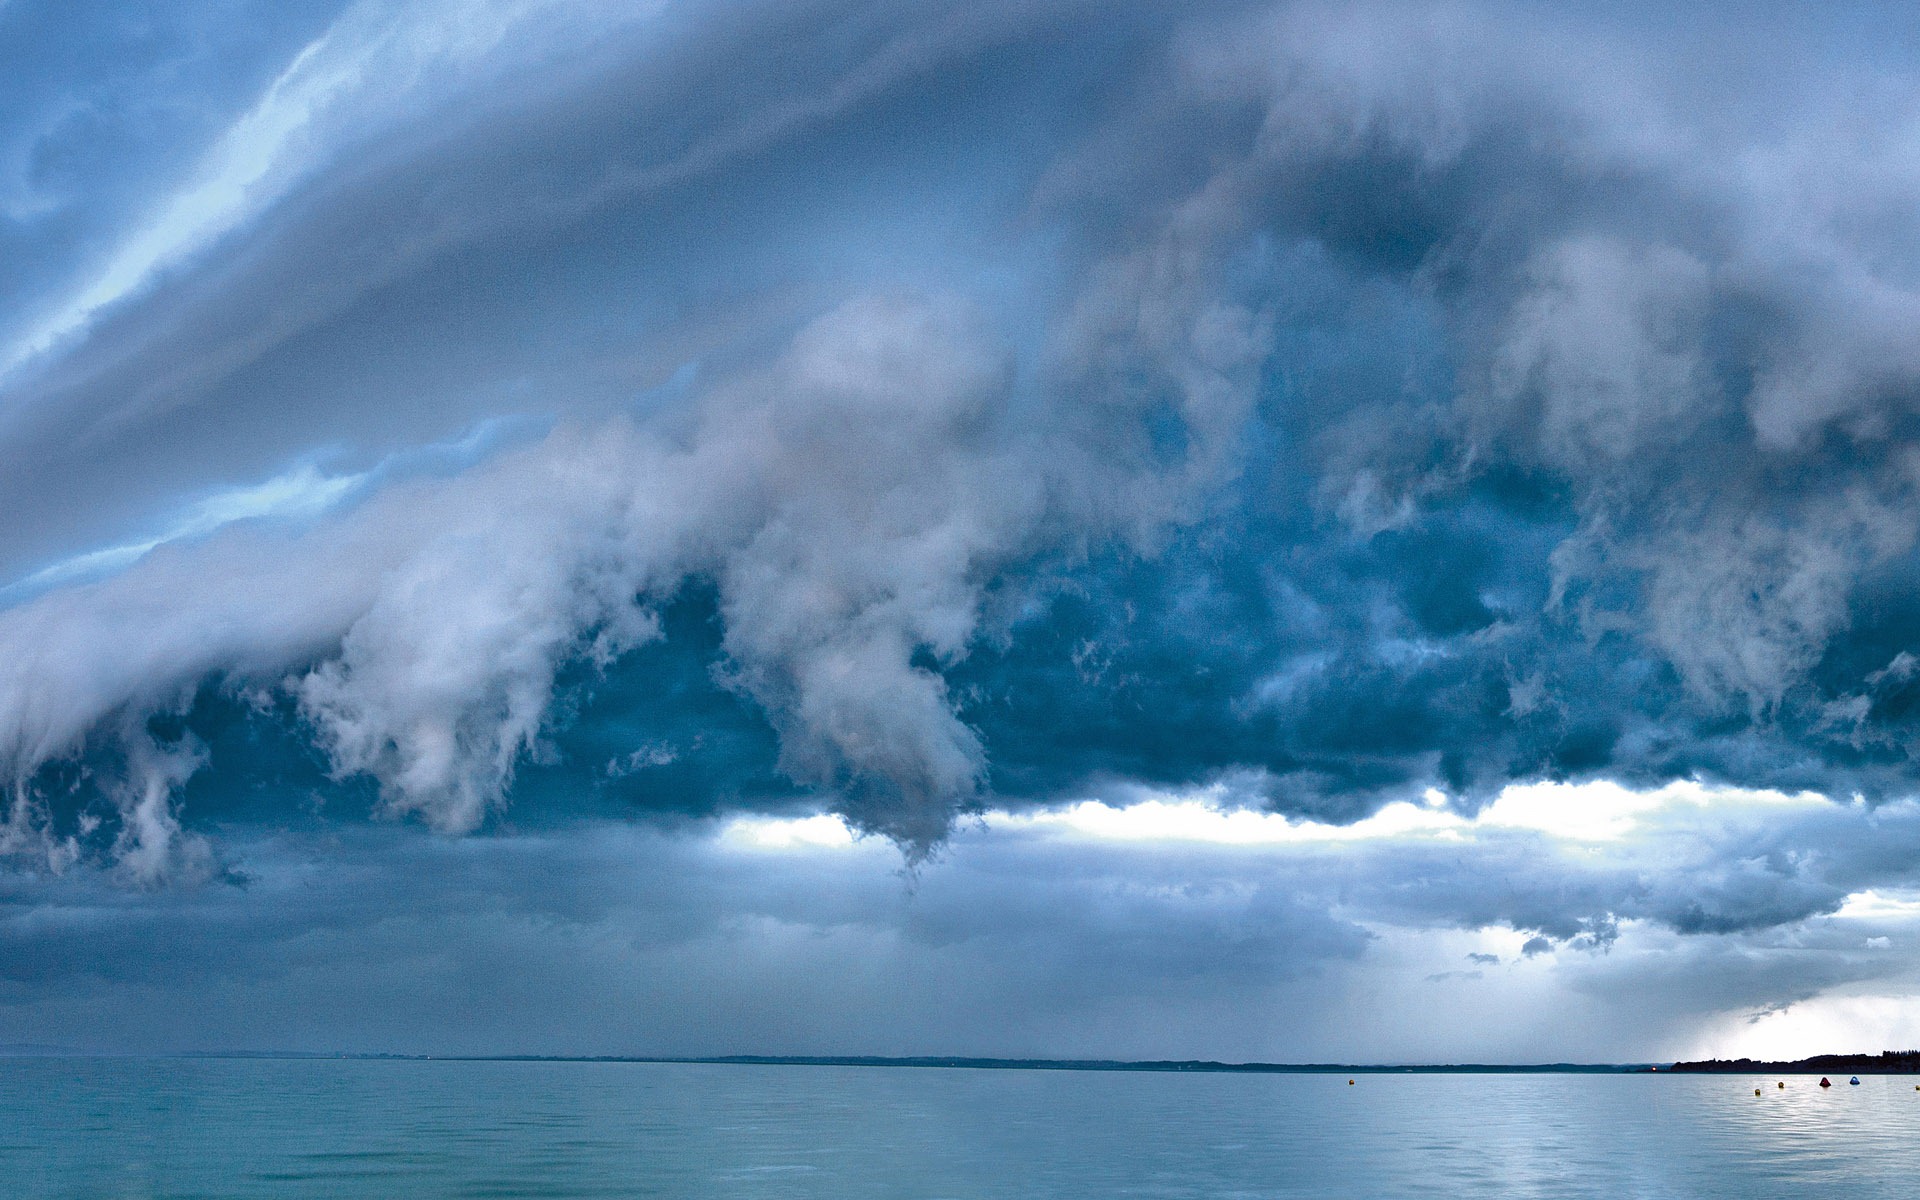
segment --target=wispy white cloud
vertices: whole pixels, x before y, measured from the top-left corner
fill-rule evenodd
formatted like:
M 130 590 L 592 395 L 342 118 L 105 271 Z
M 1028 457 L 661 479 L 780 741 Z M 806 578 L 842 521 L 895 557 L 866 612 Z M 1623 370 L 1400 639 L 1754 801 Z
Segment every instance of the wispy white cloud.
M 102 579 L 133 565 L 160 546 L 203 538 L 235 523 L 252 520 L 274 520 L 298 523 L 319 517 L 381 485 L 422 473 L 431 475 L 467 468 L 488 454 L 547 424 L 542 421 L 511 417 L 484 421 L 456 440 L 403 450 L 364 470 L 330 474 L 309 461 L 259 483 L 223 490 L 191 502 L 157 533 L 71 555 L 0 587 L 0 611 L 57 587 Z
M 97 268 L 49 312 L 15 335 L 0 355 L 0 383 L 24 365 L 83 333 L 98 313 L 148 287 L 158 277 L 252 220 L 303 180 L 333 161 L 344 147 L 404 117 L 433 91 L 472 73 L 509 38 L 544 42 L 558 16 L 580 17 L 581 0 L 444 0 L 402 5 L 362 0 L 298 52 L 250 108 L 211 145 L 182 187 L 156 199 L 147 218 L 119 241 Z M 661 5 L 627 6 L 615 23 L 640 19 Z
M 330 509 L 364 482 L 366 475 L 328 476 L 311 464 L 303 464 L 294 470 L 254 486 L 217 493 L 189 506 L 177 521 L 152 537 L 105 547 L 63 559 L 0 589 L 0 608 L 21 601 L 54 587 L 104 577 L 132 564 L 163 544 L 201 537 L 236 521 L 268 517 L 296 519 L 314 517 Z

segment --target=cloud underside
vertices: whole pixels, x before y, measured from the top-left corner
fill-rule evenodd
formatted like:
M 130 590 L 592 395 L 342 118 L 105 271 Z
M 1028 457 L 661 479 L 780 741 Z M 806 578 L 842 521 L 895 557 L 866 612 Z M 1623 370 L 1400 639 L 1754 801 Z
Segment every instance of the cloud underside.
M 1277 842 L 1102 836 L 1095 813 L 993 814 L 900 888 L 890 846 L 830 838 L 820 822 L 742 818 L 702 840 L 626 822 L 578 822 L 542 835 L 432 840 L 389 826 L 350 826 L 325 843 L 236 832 L 224 848 L 247 875 L 247 887 L 130 891 L 93 872 L 8 881 L 0 929 L 0 1039 L 170 1051 L 215 1046 L 448 1053 L 947 1053 L 1375 1061 L 1627 1061 L 1752 1051 L 1779 1053 L 1906 1043 L 1914 1035 L 1912 957 L 1900 952 L 1920 930 L 1911 850 L 1920 831 L 1911 802 L 1870 812 L 1805 798 L 1686 796 L 1648 813 L 1621 837 L 1573 843 L 1518 824 L 1426 813 L 1453 837 L 1287 825 Z M 1836 900 L 1866 878 L 1892 890 Z
M 1765 76 L 1701 76 L 1630 29 L 1476 9 L 1281 5 L 1101 18 L 1076 5 L 878 11 L 820 4 L 600 22 L 576 4 L 352 6 L 154 183 L 161 200 L 91 217 L 107 253 L 29 278 L 0 387 L 1 563 L 29 583 L 0 614 L 0 845 L 24 864 L 100 863 L 141 881 L 222 871 L 217 826 L 296 824 L 341 809 L 414 817 L 445 833 L 619 811 L 691 816 L 824 805 L 924 858 L 969 811 L 1034 807 L 1128 786 L 1216 787 L 1223 802 L 1342 823 L 1437 787 L 1469 813 L 1520 780 L 1696 780 L 1883 800 L 1911 792 L 1915 723 L 1920 361 L 1911 213 L 1920 183 L 1904 84 L 1779 48 L 1789 104 Z M 48 196 L 7 207 L 10 238 L 64 210 Z

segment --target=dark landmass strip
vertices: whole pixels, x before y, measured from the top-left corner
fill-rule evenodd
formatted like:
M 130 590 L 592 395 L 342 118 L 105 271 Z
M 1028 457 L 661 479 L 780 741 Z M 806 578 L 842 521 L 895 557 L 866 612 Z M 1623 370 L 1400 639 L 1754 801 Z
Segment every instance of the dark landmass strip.
M 1610 1073 L 1646 1069 L 1635 1065 L 1554 1063 L 1548 1064 L 1354 1064 L 1320 1063 L 1292 1064 L 1256 1062 L 1231 1063 L 1208 1060 L 1072 1060 L 977 1058 L 969 1057 L 767 1056 L 740 1055 L 668 1061 L 755 1065 L 875 1066 L 938 1068 L 1094 1071 L 1238 1073 L 1318 1073 L 1329 1074 L 1392 1073 Z
M 1900 1051 L 1884 1051 L 1879 1054 L 1823 1055 L 1787 1062 L 1746 1059 L 1724 1060 L 1715 1059 L 1695 1062 L 1674 1063 L 1671 1070 L 1677 1073 L 1702 1073 L 1887 1074 L 1920 1074 L 1920 1050 Z
M 955 1056 L 810 1056 L 742 1055 L 695 1057 L 651 1056 L 485 1055 L 437 1055 L 374 1053 L 328 1053 L 228 1051 L 188 1055 L 200 1058 L 276 1058 L 423 1061 L 646 1063 L 660 1064 L 867 1067 L 1134 1072 L 1373 1074 L 1392 1073 L 1607 1073 L 1643 1072 L 1656 1069 L 1648 1064 L 1348 1064 L 1326 1063 L 1290 1064 L 1257 1062 L 1231 1063 L 1208 1060 L 1092 1060 L 992 1058 Z
M 0 1057 L 151 1057 L 418 1061 L 634 1063 L 705 1065 L 867 1067 L 1010 1070 L 1283 1074 L 1518 1074 L 1541 1073 L 1920 1074 L 1920 1050 L 1886 1051 L 1876 1054 L 1823 1055 L 1786 1062 L 1741 1058 L 1655 1064 L 1542 1063 L 1538 1064 L 1376 1064 L 1225 1062 L 1210 1060 L 1029 1059 L 956 1056 L 758 1055 L 694 1056 L 368 1053 L 234 1050 L 152 1055 L 120 1055 L 47 1046 L 0 1046 Z

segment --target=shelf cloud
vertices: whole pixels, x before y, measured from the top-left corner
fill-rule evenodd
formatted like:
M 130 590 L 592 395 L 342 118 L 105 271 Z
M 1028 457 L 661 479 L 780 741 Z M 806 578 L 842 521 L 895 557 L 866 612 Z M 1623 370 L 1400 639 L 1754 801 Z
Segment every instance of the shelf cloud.
M 729 820 L 831 819 L 895 846 L 911 880 L 962 867 L 977 817 L 1018 823 L 1091 801 L 1178 795 L 1291 828 L 1352 828 L 1413 811 L 1470 827 L 1531 797 L 1565 829 L 1625 828 L 1602 796 L 1791 794 L 1696 859 L 1612 873 L 1502 834 L 1463 867 L 1418 840 L 1270 915 L 1316 957 L 1365 959 L 1372 929 L 1499 929 L 1603 956 L 1627 927 L 1707 943 L 1797 928 L 1878 887 L 1908 887 L 1906 855 L 1868 852 L 1862 822 L 1904 829 L 1920 745 L 1920 375 L 1918 77 L 1879 37 L 1889 11 L 1757 20 L 1603 6 L 979 3 L 594 4 L 588 0 L 298 3 L 232 20 L 188 3 L 137 38 L 92 8 L 72 21 L 20 0 L 1 9 L 0 258 L 12 265 L 0 309 L 0 847 L 13 873 L 149 897 L 241 889 L 264 838 L 411 837 L 603 837 L 610 821 L 707 841 Z M 1538 957 L 1519 945 L 1461 949 L 1462 973 Z M 1785 987 L 1786 1004 L 1836 985 L 1852 965 Z

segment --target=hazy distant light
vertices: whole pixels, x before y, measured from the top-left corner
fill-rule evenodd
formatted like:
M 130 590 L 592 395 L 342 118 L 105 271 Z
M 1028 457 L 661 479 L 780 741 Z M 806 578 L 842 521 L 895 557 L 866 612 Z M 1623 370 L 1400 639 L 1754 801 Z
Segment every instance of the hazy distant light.
M 1768 1059 L 1792 1059 L 1820 1053 L 1869 1053 L 1920 1045 L 1920 1005 L 1911 994 L 1827 994 L 1794 1004 L 1731 1020 L 1707 1038 L 1688 1057 L 1748 1057 Z
M 1466 841 L 1503 831 L 1526 830 L 1578 845 L 1618 842 L 1675 813 L 1708 820 L 1831 804 L 1818 794 L 1722 789 L 1685 781 L 1652 791 L 1636 792 L 1609 781 L 1577 784 L 1542 783 L 1510 786 L 1490 805 L 1471 818 L 1443 807 L 1445 795 L 1431 789 L 1419 803 L 1396 800 L 1361 821 L 1340 825 L 1223 805 L 1223 789 L 1212 787 L 1120 804 L 1094 800 L 1027 812 L 989 811 L 981 817 L 982 836 L 1027 833 L 1071 841 L 1199 843 L 1227 846 L 1293 845 L 1420 840 Z M 830 814 L 798 819 L 741 817 L 726 826 L 726 839 L 761 848 L 819 848 L 851 845 L 856 837 L 839 818 Z
M 1572 841 L 1609 841 L 1626 837 L 1651 817 L 1676 809 L 1717 810 L 1817 806 L 1832 803 L 1817 793 L 1788 794 L 1775 791 L 1715 788 L 1693 781 L 1679 781 L 1652 791 L 1633 791 L 1610 781 L 1573 784 L 1547 782 L 1509 786 L 1477 818 L 1477 824 L 1536 830 Z
M 1906 920 L 1920 916 L 1920 892 L 1903 889 L 1886 890 L 1866 889 L 1849 895 L 1833 915 L 1839 918 L 1873 920 Z
M 837 814 L 821 814 L 809 817 L 784 819 L 744 817 L 728 822 L 721 831 L 721 840 L 735 845 L 759 849 L 842 848 L 852 846 L 857 839 L 853 831 Z
M 1155 800 L 1117 807 L 1098 801 L 1086 801 L 1064 808 L 1025 814 L 992 813 L 985 818 L 989 828 L 1021 828 L 1074 835 L 1091 839 L 1123 841 L 1192 841 L 1231 845 L 1292 844 L 1321 841 L 1350 841 L 1417 836 L 1457 837 L 1470 823 L 1456 814 L 1397 801 L 1366 819 L 1346 826 L 1289 819 L 1280 815 L 1243 809 L 1220 809 L 1201 799 Z
M 1611 782 L 1526 784 L 1509 787 L 1489 806 L 1470 819 L 1443 807 L 1445 795 L 1431 788 L 1419 804 L 1394 801 L 1364 820 L 1345 825 L 1290 819 L 1276 814 L 1218 807 L 1210 792 L 1176 799 L 1155 799 L 1117 807 L 1096 800 L 1030 814 L 989 814 L 987 824 L 1059 831 L 1108 840 L 1179 840 L 1241 845 L 1400 839 L 1426 837 L 1458 840 L 1480 832 L 1507 829 L 1532 830 L 1571 842 L 1618 841 L 1663 814 L 1691 809 L 1706 815 L 1830 804 L 1820 795 L 1714 788 L 1686 780 L 1654 791 L 1636 792 Z

